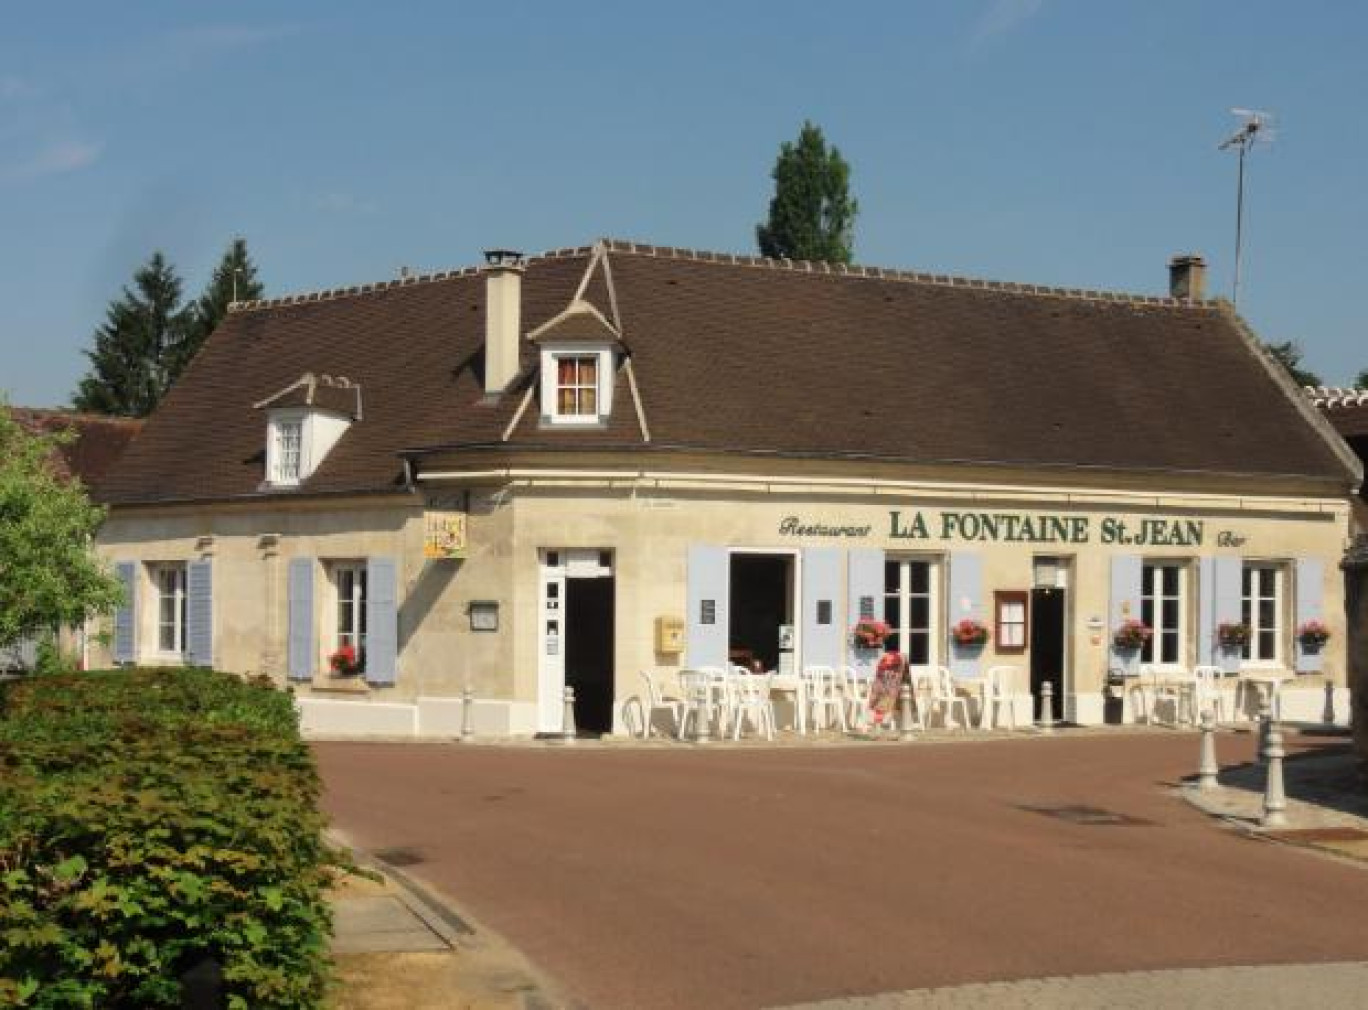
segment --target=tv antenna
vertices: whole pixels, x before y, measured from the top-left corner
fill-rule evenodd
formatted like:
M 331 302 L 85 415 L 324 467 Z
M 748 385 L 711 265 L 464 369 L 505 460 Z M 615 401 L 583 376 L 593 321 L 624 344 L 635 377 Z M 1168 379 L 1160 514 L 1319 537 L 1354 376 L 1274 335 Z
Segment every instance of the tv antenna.
M 1251 147 L 1257 142 L 1271 142 L 1275 136 L 1272 126 L 1273 118 L 1269 113 L 1260 110 L 1232 108 L 1231 113 L 1244 119 L 1239 128 L 1218 146 L 1218 150 L 1226 150 L 1234 147 L 1238 148 L 1237 213 L 1233 283 L 1232 288 L 1232 306 L 1237 307 L 1241 273 L 1243 224 L 1245 158 Z

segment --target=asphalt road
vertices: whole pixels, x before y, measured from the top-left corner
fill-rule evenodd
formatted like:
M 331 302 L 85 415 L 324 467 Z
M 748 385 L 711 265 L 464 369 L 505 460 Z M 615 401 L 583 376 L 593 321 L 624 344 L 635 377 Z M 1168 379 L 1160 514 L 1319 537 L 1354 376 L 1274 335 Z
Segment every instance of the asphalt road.
M 1165 790 L 1195 767 L 1196 740 L 1190 735 L 1121 735 L 887 747 L 722 750 L 552 749 L 394 744 L 318 744 L 329 813 L 357 844 L 372 850 L 402 848 L 422 860 L 405 868 L 505 936 L 574 996 L 593 1008 L 742 1008 L 973 982 L 1144 969 L 1368 959 L 1368 872 L 1302 851 L 1242 837 L 1192 810 Z M 1140 823 L 1078 824 L 1027 808 L 1072 805 L 1104 808 Z M 1250 739 L 1223 738 L 1221 761 L 1244 760 Z

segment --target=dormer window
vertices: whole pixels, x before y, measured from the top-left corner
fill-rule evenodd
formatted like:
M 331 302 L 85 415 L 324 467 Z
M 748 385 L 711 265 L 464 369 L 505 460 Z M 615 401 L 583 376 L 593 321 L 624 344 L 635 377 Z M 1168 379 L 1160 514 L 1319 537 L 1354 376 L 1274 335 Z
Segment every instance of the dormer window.
M 624 350 L 617 328 L 593 305 L 576 298 L 567 308 L 529 333 L 528 340 L 540 346 L 541 420 L 543 425 L 558 426 L 604 425 L 611 414 L 617 352 Z
M 360 387 L 346 379 L 306 373 L 299 381 L 254 406 L 267 412 L 265 477 L 267 486 L 285 488 L 298 486 L 313 474 L 351 425 L 361 417 Z
M 555 356 L 556 372 L 556 415 L 562 417 L 598 417 L 598 390 L 599 360 L 598 355 L 576 355 Z

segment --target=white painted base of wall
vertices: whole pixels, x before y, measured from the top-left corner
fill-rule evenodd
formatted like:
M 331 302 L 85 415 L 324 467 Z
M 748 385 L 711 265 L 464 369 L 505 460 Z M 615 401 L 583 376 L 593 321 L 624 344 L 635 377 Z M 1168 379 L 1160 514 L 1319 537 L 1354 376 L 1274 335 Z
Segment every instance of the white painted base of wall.
M 306 697 L 297 699 L 303 734 L 316 740 L 331 737 L 406 737 L 432 739 L 454 739 L 461 735 L 462 699 L 446 697 L 421 697 L 410 703 Z M 1347 688 L 1335 687 L 1328 693 L 1323 685 L 1285 688 L 1281 695 L 1281 719 L 1288 722 L 1348 726 L 1351 699 Z M 484 738 L 527 738 L 536 733 L 537 711 L 535 703 L 494 699 L 474 699 L 471 717 L 473 735 Z M 1055 716 L 1085 727 L 1104 723 L 1104 694 L 1097 692 L 1065 695 L 1064 712 Z M 1032 696 L 1028 693 L 1012 696 L 1012 707 L 1018 729 L 1032 725 Z M 656 735 L 673 735 L 667 714 L 661 712 L 656 717 Z M 1233 688 L 1224 691 L 1226 720 L 1236 719 Z M 1123 712 L 1123 722 L 1130 724 L 1139 722 L 1128 697 Z M 627 727 L 619 710 L 615 733 L 626 736 Z M 999 713 L 998 728 L 1009 726 L 1005 713 Z M 789 725 L 787 713 L 779 713 L 779 725 Z
M 333 737 L 407 737 L 433 739 L 459 738 L 462 726 L 462 699 L 445 697 L 419 698 L 412 703 L 380 702 L 360 699 L 350 700 L 303 697 L 295 700 L 301 716 L 301 730 L 306 737 L 314 739 Z M 474 736 L 500 738 L 530 737 L 535 734 L 536 708 L 535 704 L 497 699 L 473 699 L 470 725 Z

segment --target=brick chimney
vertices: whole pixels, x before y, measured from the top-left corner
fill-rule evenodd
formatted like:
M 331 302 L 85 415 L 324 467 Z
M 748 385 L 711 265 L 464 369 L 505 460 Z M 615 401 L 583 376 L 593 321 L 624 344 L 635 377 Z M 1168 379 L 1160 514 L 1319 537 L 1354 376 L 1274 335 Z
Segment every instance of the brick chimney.
M 497 249 L 484 252 L 488 266 L 486 278 L 485 343 L 485 392 L 487 396 L 496 396 L 502 393 L 517 374 L 519 367 L 521 331 L 521 280 L 524 269 L 522 252 Z
M 1201 301 L 1205 299 L 1206 275 L 1206 263 L 1202 256 L 1195 254 L 1180 254 L 1172 257 L 1169 262 L 1169 280 L 1170 296 L 1175 299 L 1190 301 Z

